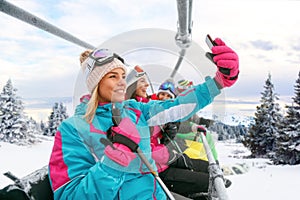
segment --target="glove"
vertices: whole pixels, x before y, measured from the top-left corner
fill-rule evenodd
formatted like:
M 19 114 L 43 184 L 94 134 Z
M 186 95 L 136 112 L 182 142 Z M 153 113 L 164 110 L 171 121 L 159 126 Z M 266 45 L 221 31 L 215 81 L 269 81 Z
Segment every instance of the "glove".
M 172 140 L 174 139 L 176 135 L 178 130 L 177 123 L 173 122 L 170 122 L 166 124 L 165 125 L 163 129 L 163 136 L 161 140 L 161 143 L 166 145 L 167 144 L 170 142 L 170 138 Z
M 202 125 L 193 124 L 192 127 L 192 131 L 196 133 L 200 133 L 201 131 L 206 137 L 206 131 L 205 127 L 201 126 Z
M 135 126 L 131 121 L 129 118 L 123 118 L 118 126 L 112 126 L 107 132 L 107 138 L 111 140 L 113 144 L 111 145 L 106 146 L 105 150 L 104 151 L 105 155 L 115 162 L 123 166 L 128 166 L 132 160 L 136 158 L 136 155 L 131 150 L 128 146 L 132 144 L 122 144 L 117 141 L 113 140 L 117 134 L 119 134 L 133 141 L 137 145 L 140 141 L 140 137 L 138 131 Z
M 169 166 L 177 168 L 186 169 L 188 169 L 192 170 L 193 168 L 193 164 L 191 159 L 184 153 L 182 154 L 175 154 L 172 160 L 169 161 Z
M 192 130 L 195 134 L 193 141 L 199 141 L 200 137 L 201 139 L 200 135 L 201 133 L 205 134 L 203 135 L 206 136 L 206 131 L 205 127 L 201 126 L 202 125 L 193 124 L 191 130 L 192 128 Z
M 213 46 L 212 48 L 212 52 L 214 55 L 213 59 L 216 64 L 218 68 L 218 70 L 214 78 L 217 83 L 222 87 L 220 88 L 228 87 L 232 86 L 236 81 L 238 77 L 239 71 L 239 62 L 238 55 L 230 48 L 219 38 L 217 38 L 213 41 L 215 42 L 217 46 Z

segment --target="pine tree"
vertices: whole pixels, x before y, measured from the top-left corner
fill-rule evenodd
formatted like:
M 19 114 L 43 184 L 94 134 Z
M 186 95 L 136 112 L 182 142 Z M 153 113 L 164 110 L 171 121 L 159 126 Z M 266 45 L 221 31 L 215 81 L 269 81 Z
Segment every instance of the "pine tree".
M 20 98 L 16 93 L 17 89 L 13 87 L 11 79 L 9 79 L 4 87 L 2 92 L 0 95 L 0 140 L 7 142 L 21 144 L 31 143 L 30 138 L 31 136 L 27 134 L 28 129 L 26 117 L 23 112 L 24 108 L 23 103 Z
M 31 116 L 29 119 L 28 117 L 26 121 L 27 125 L 27 135 L 29 136 L 28 139 L 30 143 L 32 143 L 41 142 L 41 141 L 38 136 L 39 134 L 40 136 L 41 132 L 40 125 L 38 124 L 37 123 Z
M 66 107 L 62 104 L 64 103 L 58 103 L 56 102 L 53 107 L 49 117 L 48 118 L 48 125 L 49 126 L 45 127 L 44 135 L 53 136 L 54 136 L 56 132 L 58 127 L 61 123 L 62 121 L 68 117 L 68 115 L 66 111 Z
M 287 110 L 287 114 L 284 118 L 284 122 L 281 129 L 281 133 L 277 139 L 276 144 L 276 155 L 273 160 L 275 164 L 292 164 L 290 165 L 300 164 L 300 73 L 299 71 L 298 78 L 294 87 L 295 89 L 295 96 L 292 98 L 293 102 L 291 106 L 286 105 Z
M 279 133 L 279 129 L 278 131 L 279 126 L 282 121 L 282 116 L 279 111 L 280 111 L 279 104 L 275 101 L 279 99 L 277 95 L 274 91 L 274 86 L 271 80 L 271 74 L 268 74 L 267 80 L 265 81 L 264 90 L 261 94 L 262 96 L 260 101 L 261 105 L 257 107 L 254 119 L 254 123 L 252 123 L 249 127 L 248 133 L 243 140 L 243 144 L 250 149 L 253 157 L 273 157 L 274 153 L 275 139 Z
M 46 126 L 42 120 L 41 119 L 40 125 L 40 129 L 43 133 L 45 131 L 46 127 Z

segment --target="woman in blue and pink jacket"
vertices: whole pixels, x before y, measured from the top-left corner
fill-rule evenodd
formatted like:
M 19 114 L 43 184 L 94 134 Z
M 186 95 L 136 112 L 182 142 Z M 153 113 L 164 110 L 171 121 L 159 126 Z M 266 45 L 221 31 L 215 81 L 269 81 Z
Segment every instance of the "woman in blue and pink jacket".
M 161 125 L 173 121 L 186 120 L 199 110 L 213 101 L 214 97 L 220 93 L 220 88 L 232 85 L 236 81 L 231 79 L 231 84 L 224 85 L 223 82 L 229 83 L 227 78 L 218 71 L 214 79 L 207 77 L 204 83 L 194 87 L 190 92 L 171 101 L 152 101 L 146 104 L 131 100 L 125 100 L 126 81 L 125 83 L 126 69 L 122 58 L 104 49 L 96 49 L 88 55 L 88 58 L 81 64 L 86 75 L 86 83 L 90 93 L 87 97 L 82 98 L 82 102 L 76 107 L 75 115 L 63 121 L 57 131 L 49 164 L 49 173 L 50 181 L 54 194 L 54 199 L 135 199 L 166 199 L 164 192 L 143 162 L 123 144 L 116 143 L 108 145 L 100 142 L 101 138 L 106 139 L 108 134 L 113 130 L 137 143 L 150 163 L 155 166 L 151 152 L 149 126 Z M 112 106 L 119 108 L 122 119 L 119 126 L 115 127 L 112 118 Z M 225 51 L 223 55 L 222 60 L 227 60 L 229 57 Z M 226 67 L 238 70 L 238 65 Z M 238 74 L 231 74 L 232 78 Z

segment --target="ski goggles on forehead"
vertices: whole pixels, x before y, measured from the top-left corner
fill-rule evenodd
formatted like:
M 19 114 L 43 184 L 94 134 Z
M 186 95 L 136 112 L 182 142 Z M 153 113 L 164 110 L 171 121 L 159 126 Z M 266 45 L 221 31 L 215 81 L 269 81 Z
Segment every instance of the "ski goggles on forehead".
M 87 65 L 88 71 L 91 72 L 95 66 L 101 66 L 106 64 L 112 62 L 114 58 L 115 58 L 119 59 L 124 65 L 124 59 L 117 54 L 112 52 L 108 49 L 97 49 L 90 53 Z
M 164 82 L 166 83 L 161 84 L 159 88 L 159 90 L 168 90 L 172 92 L 174 95 L 175 93 L 175 88 L 174 84 L 173 84 L 169 82 Z
M 138 78 L 139 78 L 146 74 L 146 72 L 142 70 L 139 66 L 137 66 L 133 69 L 136 71 L 135 77 Z
M 146 72 L 137 72 L 135 75 L 136 78 L 140 78 L 145 75 L 146 75 Z

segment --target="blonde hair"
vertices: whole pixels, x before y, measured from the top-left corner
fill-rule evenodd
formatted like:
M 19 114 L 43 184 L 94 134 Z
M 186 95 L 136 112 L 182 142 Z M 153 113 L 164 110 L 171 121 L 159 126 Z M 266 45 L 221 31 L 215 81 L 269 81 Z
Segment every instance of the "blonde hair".
M 87 106 L 86 112 L 84 116 L 85 120 L 89 123 L 92 123 L 93 120 L 95 115 L 96 110 L 99 104 L 98 89 L 99 86 L 97 85 L 93 91 L 90 98 L 88 103 Z

